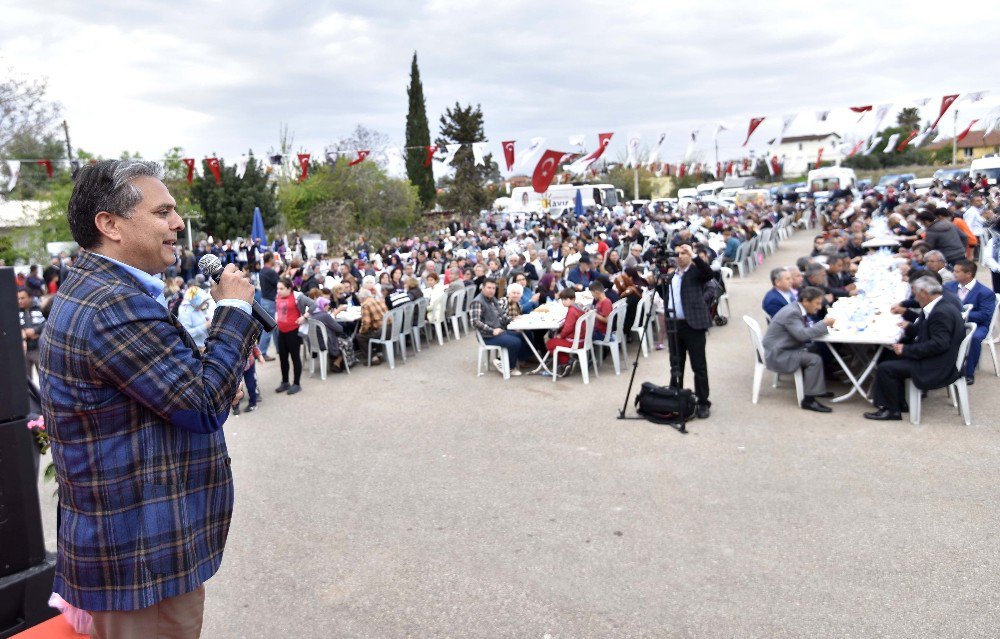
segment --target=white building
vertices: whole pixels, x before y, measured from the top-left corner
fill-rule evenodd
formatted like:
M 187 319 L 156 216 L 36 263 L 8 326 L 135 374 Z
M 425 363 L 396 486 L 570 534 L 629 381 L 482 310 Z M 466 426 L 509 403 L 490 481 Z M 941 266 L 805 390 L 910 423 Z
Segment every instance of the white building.
M 805 175 L 816 162 L 822 148 L 822 162 L 833 161 L 837 166 L 843 158 L 843 154 L 840 148 L 842 138 L 836 133 L 819 134 L 784 137 L 780 144 L 772 148 L 772 153 L 784 162 L 783 170 L 785 176 L 794 176 Z

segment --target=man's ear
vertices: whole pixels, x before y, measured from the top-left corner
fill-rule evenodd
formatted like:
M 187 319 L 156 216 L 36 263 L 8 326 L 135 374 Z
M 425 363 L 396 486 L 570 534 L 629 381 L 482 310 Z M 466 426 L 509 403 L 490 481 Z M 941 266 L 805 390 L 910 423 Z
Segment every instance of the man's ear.
M 120 225 L 123 218 L 105 211 L 100 211 L 95 216 L 94 222 L 97 229 L 105 238 L 116 242 L 121 241 L 122 235 Z

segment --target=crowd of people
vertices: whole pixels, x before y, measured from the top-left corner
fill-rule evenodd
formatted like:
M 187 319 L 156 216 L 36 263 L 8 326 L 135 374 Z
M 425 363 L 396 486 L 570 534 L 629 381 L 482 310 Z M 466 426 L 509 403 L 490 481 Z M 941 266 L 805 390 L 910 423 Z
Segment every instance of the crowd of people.
M 511 319 L 552 302 L 570 307 L 563 330 L 533 338 L 537 353 L 572 344 L 575 323 L 586 310 L 572 298 L 576 292 L 590 291 L 597 306 L 596 340 L 604 336 L 611 305 L 622 299 L 624 331 L 631 342 L 641 297 L 656 287 L 656 257 L 663 248 L 677 253 L 661 283 L 673 284 L 669 317 L 661 293 L 654 293 L 658 349 L 664 349 L 667 332 L 675 334 L 675 363 L 681 372 L 690 357 L 697 394 L 706 415 L 709 407 L 705 339 L 710 323 L 711 292 L 725 286 L 717 271 L 736 260 L 741 245 L 788 216 L 802 225 L 809 219 L 821 229 L 810 255 L 771 273 L 773 288 L 764 296 L 763 309 L 770 318 L 791 302 L 819 304 L 817 311 L 807 313 L 813 326 L 824 325 L 825 309 L 839 297 L 856 294 L 851 274 L 866 251 L 862 245 L 872 217 L 885 215 L 910 275 L 934 275 L 950 286 L 960 274 L 976 271 L 963 260 L 981 255 L 993 275 L 994 291 L 1000 284 L 1000 241 L 984 242 L 1000 201 L 997 189 L 986 186 L 965 192 L 937 186 L 921 196 L 904 188 L 856 195 L 844 189 L 822 203 L 792 194 L 767 205 L 749 203 L 730 209 L 714 205 L 692 204 L 683 209 L 624 205 L 590 209 L 582 217 L 567 211 L 559 216 L 494 212 L 477 222 L 454 220 L 435 232 L 414 235 L 375 246 L 362 235 L 328 255 L 311 255 L 298 235 L 265 243 L 261 238 L 199 241 L 192 252 L 180 246 L 177 262 L 164 273 L 166 303 L 200 348 L 204 346 L 215 307 L 206 278 L 196 270 L 199 258 L 210 253 L 248 273 L 256 288 L 259 303 L 277 318 L 278 328 L 261 336 L 258 356 L 247 361 L 247 380 L 253 379 L 257 362 L 279 360 L 281 379 L 277 392 L 300 393 L 306 319 L 321 321 L 331 337 L 323 350 L 330 354 L 332 371 L 340 372 L 360 354 L 362 363 L 377 366 L 385 359 L 377 353 L 368 359 L 369 341 L 378 338 L 389 310 L 428 295 L 427 319 L 435 324 L 452 311 L 448 301 L 462 289 L 475 287 L 468 319 L 487 344 L 507 348 L 513 375 L 537 369 L 539 363 L 522 335 L 505 329 Z M 27 298 L 21 305 L 27 352 L 37 347 L 37 335 L 44 320 L 41 302 L 56 291 L 74 259 L 62 254 L 41 272 L 36 265 L 18 281 Z M 830 410 L 815 400 L 828 394 L 817 381 L 802 406 L 815 410 Z M 966 376 L 972 384 L 984 325 L 980 323 Z M 559 375 L 571 374 L 577 365 L 563 356 L 557 364 Z M 815 347 L 828 376 L 836 374 L 830 357 Z M 359 307 L 358 319 L 337 319 L 348 307 Z M 254 410 L 260 397 L 255 387 L 245 410 Z M 800 299 L 809 287 L 821 291 L 819 298 Z M 796 331 L 795 340 L 810 343 L 809 336 Z
M 981 182 L 974 188 L 951 190 L 937 184 L 920 194 L 905 188 L 883 194 L 872 190 L 858 199 L 849 196 L 831 202 L 822 217 L 822 233 L 815 235 L 812 252 L 788 266 L 775 268 L 770 273 L 772 287 L 763 297 L 761 305 L 769 324 L 763 340 L 768 369 L 781 373 L 803 372 L 804 392 L 803 409 L 829 413 L 831 409 L 816 400 L 833 395 L 825 388 L 827 380 L 845 375 L 835 364 L 828 344 L 816 342 L 836 321 L 827 311 L 839 298 L 859 295 L 854 275 L 863 256 L 875 247 L 865 248 L 864 243 L 875 235 L 884 251 L 891 245 L 900 275 L 910 284 L 911 296 L 886 309 L 899 316 L 903 335 L 877 366 L 874 387 L 875 410 L 864 415 L 871 419 L 899 419 L 907 409 L 902 387 L 909 378 L 923 391 L 946 386 L 963 376 L 967 385 L 974 384 L 982 347 L 995 312 L 1000 291 L 1000 190 Z M 965 321 L 975 325 L 964 366 L 956 366 L 959 347 L 966 334 Z M 992 277 L 992 290 L 977 280 L 980 264 L 986 265 Z

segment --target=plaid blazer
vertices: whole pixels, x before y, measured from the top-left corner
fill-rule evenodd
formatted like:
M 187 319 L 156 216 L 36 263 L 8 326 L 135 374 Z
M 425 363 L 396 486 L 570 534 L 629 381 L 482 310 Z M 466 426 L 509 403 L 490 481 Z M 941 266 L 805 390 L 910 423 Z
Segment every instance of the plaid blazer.
M 196 589 L 218 570 L 230 524 L 234 497 L 230 464 L 222 428 L 249 353 L 261 327 L 244 311 L 224 305 L 216 310 L 203 356 L 178 321 L 144 290 L 140 282 L 119 265 L 85 252 L 70 270 L 55 299 L 40 347 L 40 376 L 44 415 L 59 484 L 61 518 L 54 590 L 74 606 L 88 611 L 135 610 Z

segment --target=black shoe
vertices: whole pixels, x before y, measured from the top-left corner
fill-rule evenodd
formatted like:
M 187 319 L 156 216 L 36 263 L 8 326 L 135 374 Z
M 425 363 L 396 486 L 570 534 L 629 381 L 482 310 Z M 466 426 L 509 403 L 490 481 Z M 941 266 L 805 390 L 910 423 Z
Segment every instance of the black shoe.
M 824 398 L 829 399 L 834 397 L 835 396 L 833 392 L 832 391 L 828 391 L 821 394 L 815 395 L 814 398 Z
M 275 390 L 276 393 L 281 393 L 286 391 L 289 390 L 290 386 L 287 382 L 282 382 Z
M 288 388 L 287 393 L 288 395 L 292 395 L 297 393 L 301 391 L 301 387 L 297 384 L 293 384 Z
M 266 362 L 274 361 L 276 358 L 274 356 L 266 355 L 266 353 L 263 357 L 263 358 L 265 361 Z
M 697 408 L 696 415 L 699 419 L 707 419 L 710 415 L 710 409 L 709 405 L 698 404 Z
M 802 409 L 823 413 L 831 413 L 832 409 L 831 408 L 821 404 L 813 397 L 808 397 L 803 400 L 801 404 Z
M 863 414 L 866 419 L 882 421 L 897 421 L 901 420 L 901 413 L 884 408 L 877 411 L 867 412 Z
M 252 412 L 256 410 L 258 406 L 256 405 L 258 404 L 249 404 L 245 410 L 245 412 Z
M 240 408 L 239 404 L 235 404 L 237 405 L 232 406 L 232 413 L 235 417 L 236 416 L 240 415 Z
M 973 376 L 967 376 L 965 379 L 967 386 L 970 386 L 974 384 L 975 380 Z

